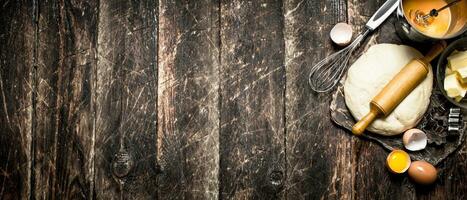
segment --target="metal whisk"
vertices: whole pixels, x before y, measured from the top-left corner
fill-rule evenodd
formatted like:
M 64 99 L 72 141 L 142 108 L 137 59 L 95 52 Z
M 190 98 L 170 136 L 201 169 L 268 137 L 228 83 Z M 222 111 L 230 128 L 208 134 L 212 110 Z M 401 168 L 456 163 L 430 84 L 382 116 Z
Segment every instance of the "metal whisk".
M 455 0 L 438 9 L 432 9 L 428 14 L 424 14 L 422 11 L 418 10 L 415 13 L 416 17 L 414 21 L 418 24 L 426 27 L 427 26 L 431 23 L 429 19 L 432 18 L 437 17 L 439 13 L 440 12 L 456 4 L 462 0 Z
M 354 41 L 350 45 L 343 49 L 329 56 L 322 60 L 312 67 L 309 77 L 309 83 L 313 90 L 317 92 L 326 92 L 332 89 L 340 80 L 342 76 L 346 70 L 348 66 L 347 64 L 349 59 L 353 52 L 370 32 L 367 28 L 362 34 L 358 35 Z
M 340 80 L 342 76 L 348 67 L 348 63 L 349 59 L 353 52 L 360 44 L 369 33 L 375 29 L 398 7 L 399 0 L 387 0 L 376 12 L 365 25 L 366 29 L 362 34 L 358 35 L 356 39 L 347 47 L 333 54 L 322 60 L 312 67 L 309 77 L 309 83 L 312 89 L 317 92 L 326 92 L 332 89 Z

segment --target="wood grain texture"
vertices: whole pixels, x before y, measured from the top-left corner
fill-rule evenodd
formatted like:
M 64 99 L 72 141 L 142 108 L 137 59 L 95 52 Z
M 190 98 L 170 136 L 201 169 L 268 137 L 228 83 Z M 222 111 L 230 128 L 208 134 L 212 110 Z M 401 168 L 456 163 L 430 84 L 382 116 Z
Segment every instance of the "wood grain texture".
M 399 176 L 391 174 L 385 166 L 387 153 L 380 145 L 364 140 L 359 140 L 355 145 L 356 159 L 355 168 L 356 166 L 355 183 L 355 198 L 360 199 L 414 199 L 415 195 L 413 188 L 409 183 L 407 176 Z M 358 32 L 362 30 L 365 23 L 371 16 L 385 1 L 382 0 L 367 2 L 351 0 L 348 3 L 349 20 Z M 353 58 L 356 59 L 358 55 L 365 51 L 372 45 L 379 43 L 400 43 L 397 39 L 393 24 L 394 22 L 394 15 L 386 20 L 367 40 L 367 42 Z
M 97 10 L 98 6 L 96 2 L 77 2 L 52 0 L 54 1 L 41 1 L 39 5 L 39 21 L 38 62 L 36 79 L 37 87 L 35 137 L 36 143 L 34 151 L 35 162 L 34 169 L 35 191 L 34 199 L 90 199 L 92 192 L 92 183 L 94 179 L 92 162 L 93 158 L 91 154 L 93 150 L 92 120 L 94 116 L 91 110 L 91 70 L 96 67 L 96 42 Z
M 354 156 L 352 138 L 334 125 L 330 120 L 329 109 L 330 94 L 318 94 L 312 91 L 308 83 L 308 77 L 310 68 L 323 58 L 336 50 L 331 44 L 328 34 L 334 23 L 346 22 L 346 1 L 335 1 L 285 1 L 284 15 L 285 19 L 285 37 L 287 83 L 286 98 L 286 122 L 287 132 L 286 136 L 287 146 L 287 174 L 286 191 L 288 199 L 351 199 L 353 196 L 352 192 L 354 184 Z
M 285 155 L 284 140 L 285 128 L 284 124 L 285 82 L 283 28 L 282 3 L 277 1 L 221 1 L 221 91 L 220 145 L 220 199 L 272 199 L 282 196 L 281 191 L 285 177 Z
M 439 174 L 438 179 L 434 185 L 430 186 L 415 186 L 415 193 L 418 199 L 448 199 L 446 200 L 467 199 L 467 184 L 463 184 L 467 181 L 467 146 L 464 141 L 464 144 L 459 150 L 449 157 L 438 167 L 438 172 Z
M 31 154 L 32 138 L 32 132 L 31 128 L 33 111 L 32 100 L 33 87 L 34 55 L 35 32 L 38 25 L 35 22 L 35 14 L 37 9 L 31 1 L 2 1 L 0 8 L 0 116 L 0 199 L 24 199 L 29 198 L 34 191 L 31 191 L 31 175 L 30 170 L 33 166 L 33 162 Z
M 159 50 L 158 129 L 158 156 L 162 172 L 159 179 L 160 191 L 160 199 L 218 199 L 219 143 L 219 20 L 219 4 L 217 0 L 188 1 L 171 1 L 161 0 L 160 4 L 159 27 Z
M 156 170 L 156 126 L 157 114 L 156 110 L 157 100 L 157 55 L 156 51 L 157 31 L 157 3 L 153 1 L 119 1 L 101 0 L 99 7 L 98 42 L 98 61 L 97 68 L 92 72 L 96 75 L 93 80 L 95 101 L 95 154 L 95 187 L 97 199 L 111 199 L 115 198 L 128 199 L 153 199 L 157 197 Z
M 467 199 L 467 144 L 463 146 L 439 166 L 439 179 L 434 185 L 426 187 L 416 186 L 405 176 L 393 176 L 384 166 L 387 152 L 378 145 L 352 136 L 331 123 L 329 112 L 330 94 L 317 94 L 311 91 L 307 81 L 311 66 L 339 48 L 331 44 L 328 34 L 334 23 L 347 21 L 357 34 L 366 21 L 384 1 L 342 0 L 317 1 L 293 0 L 201 0 L 197 1 L 111 0 L 88 1 L 66 0 L 3 0 L 0 4 L 0 199 L 456 199 Z M 371 45 L 384 42 L 399 43 L 392 24 L 396 20 L 392 17 L 375 32 L 358 51 L 363 52 Z

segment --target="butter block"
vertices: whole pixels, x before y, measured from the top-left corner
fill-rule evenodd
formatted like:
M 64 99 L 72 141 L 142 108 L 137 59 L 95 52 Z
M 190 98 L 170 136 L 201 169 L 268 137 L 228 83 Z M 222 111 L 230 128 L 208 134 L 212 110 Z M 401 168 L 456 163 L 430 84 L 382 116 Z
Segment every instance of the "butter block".
M 456 73 L 460 82 L 461 82 L 461 84 L 465 86 L 467 83 L 467 67 L 460 69 L 456 71 Z
M 460 69 L 465 68 L 467 67 L 467 51 L 460 51 L 450 55 L 447 59 L 449 68 L 453 71 L 456 71 Z
M 459 82 L 456 74 L 453 74 L 446 76 L 444 80 L 444 88 L 448 96 L 452 98 L 460 97 L 464 97 L 467 91 L 467 88 L 463 87 L 460 82 Z
M 448 66 L 445 71 L 445 76 L 446 76 L 450 75 L 454 73 L 451 69 L 449 65 Z

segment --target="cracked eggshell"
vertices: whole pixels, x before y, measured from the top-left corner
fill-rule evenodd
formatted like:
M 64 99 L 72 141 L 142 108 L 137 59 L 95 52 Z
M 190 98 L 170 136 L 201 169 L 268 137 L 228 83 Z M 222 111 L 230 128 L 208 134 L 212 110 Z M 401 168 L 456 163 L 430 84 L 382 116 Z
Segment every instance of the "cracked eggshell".
M 351 41 L 352 37 L 352 27 L 349 25 L 345 23 L 337 23 L 332 29 L 330 32 L 330 36 L 332 41 L 336 44 L 340 46 L 344 46 L 348 45 Z
M 404 134 L 402 139 L 403 141 L 403 143 L 406 149 L 412 151 L 417 151 L 421 150 L 425 148 L 427 144 L 427 137 L 425 133 L 421 130 L 417 129 L 408 129 Z

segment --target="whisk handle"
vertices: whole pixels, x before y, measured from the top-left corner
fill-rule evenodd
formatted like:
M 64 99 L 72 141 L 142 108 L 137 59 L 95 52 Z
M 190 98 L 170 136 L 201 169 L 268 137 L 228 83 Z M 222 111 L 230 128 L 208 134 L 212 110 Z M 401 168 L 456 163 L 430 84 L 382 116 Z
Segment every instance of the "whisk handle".
M 374 30 L 387 19 L 390 15 L 398 6 L 399 0 L 387 0 L 376 12 L 370 19 L 366 24 L 365 26 L 369 29 L 373 31 Z

